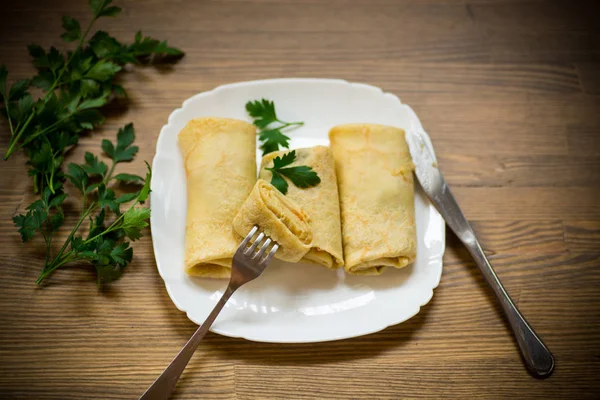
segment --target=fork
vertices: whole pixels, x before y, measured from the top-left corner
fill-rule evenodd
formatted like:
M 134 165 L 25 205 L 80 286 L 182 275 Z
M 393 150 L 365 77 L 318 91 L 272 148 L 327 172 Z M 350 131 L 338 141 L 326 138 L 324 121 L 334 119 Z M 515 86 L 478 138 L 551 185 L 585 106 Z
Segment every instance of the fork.
M 224 293 L 205 321 L 196 331 L 177 355 L 163 372 L 138 400 L 167 400 L 174 389 L 179 378 L 201 341 L 232 294 L 243 285 L 257 278 L 264 270 L 279 248 L 278 244 L 274 242 L 263 233 L 258 231 L 258 227 L 254 226 L 250 232 L 244 239 L 234 254 L 230 281 Z M 266 256 L 264 255 L 271 243 L 274 243 L 271 249 Z M 250 246 L 248 245 L 258 232 L 258 235 Z

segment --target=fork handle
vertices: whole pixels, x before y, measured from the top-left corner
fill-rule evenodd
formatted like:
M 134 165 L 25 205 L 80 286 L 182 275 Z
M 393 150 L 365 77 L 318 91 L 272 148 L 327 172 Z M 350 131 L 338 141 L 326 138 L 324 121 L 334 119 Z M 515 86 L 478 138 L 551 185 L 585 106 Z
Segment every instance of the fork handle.
M 222 309 L 235 290 L 230 284 L 220 299 L 203 324 L 195 332 L 169 365 L 138 400 L 167 400 L 174 390 L 177 382 L 179 378 L 198 346 L 200 342 L 206 334 Z
M 432 199 L 449 226 L 464 244 L 474 259 L 499 302 L 513 332 L 525 364 L 530 372 L 537 378 L 549 377 L 554 368 L 554 359 L 551 353 L 518 310 L 496 274 L 480 245 L 470 225 L 466 219 L 445 181 L 443 181 L 441 193 Z

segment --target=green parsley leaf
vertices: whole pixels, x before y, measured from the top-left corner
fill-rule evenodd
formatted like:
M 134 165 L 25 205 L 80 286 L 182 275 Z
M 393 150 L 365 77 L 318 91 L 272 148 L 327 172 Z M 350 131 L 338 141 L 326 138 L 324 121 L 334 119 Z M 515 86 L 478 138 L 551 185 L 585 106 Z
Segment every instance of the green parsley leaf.
M 261 129 L 265 128 L 265 127 L 274 122 L 278 121 L 276 114 L 274 103 L 273 101 L 270 101 L 263 98 L 262 100 L 250 101 L 246 104 L 246 109 L 250 115 L 250 116 L 254 118 L 254 125 Z
M 128 96 L 126 90 L 120 85 L 113 85 L 113 91 L 115 95 L 116 96 L 122 98 L 127 98 Z
M 120 13 L 122 9 L 120 7 L 116 6 L 111 6 L 113 7 L 108 7 L 101 11 L 99 15 L 100 16 L 115 16 L 119 13 Z
M 182 53 L 180 49 L 169 47 L 167 41 L 162 41 L 157 44 L 153 50 L 153 53 L 159 54 L 163 54 L 171 56 L 179 56 L 183 55 L 183 51 Z
M 62 25 L 65 31 L 61 36 L 62 39 L 68 42 L 72 42 L 80 39 L 81 33 L 81 28 L 79 22 L 73 18 L 68 16 L 62 16 Z
M 18 100 L 20 99 L 29 93 L 26 92 L 30 84 L 30 80 L 26 79 L 22 79 L 24 80 L 20 80 L 13 84 L 10 90 L 9 95 L 9 101 Z
M 289 144 L 290 138 L 286 135 L 282 133 L 283 129 L 293 126 L 298 126 L 303 124 L 303 122 L 287 122 L 279 120 L 276 113 L 274 102 L 263 98 L 260 100 L 250 101 L 246 103 L 246 110 L 253 119 L 253 124 L 259 128 L 259 140 L 262 142 L 260 147 L 263 151 L 263 155 L 279 150 L 280 147 L 285 148 L 289 148 Z M 278 123 L 278 126 L 274 126 L 273 123 Z
M 119 279 L 122 275 L 123 271 L 120 265 L 110 263 L 110 258 L 104 257 L 102 262 L 94 264 L 96 270 L 97 276 L 97 282 L 98 286 L 102 286 L 104 284 L 112 282 Z
M 56 213 L 51 217 L 49 222 L 50 226 L 50 230 L 52 233 L 57 231 L 62 225 L 64 221 L 64 214 L 61 209 L 60 211 Z
M 31 113 L 34 106 L 34 101 L 31 95 L 28 93 L 23 97 L 18 100 L 15 112 L 13 114 L 14 119 L 16 120 L 18 124 L 27 118 L 27 116 Z
M 281 132 L 280 129 L 271 129 L 262 131 L 259 135 L 259 140 L 263 142 L 260 147 L 263 151 L 263 155 L 267 154 L 271 152 L 278 151 L 280 147 L 285 148 L 289 148 L 289 144 L 290 138 Z
M 50 71 L 42 71 L 37 74 L 39 75 L 34 76 L 31 82 L 32 85 L 39 88 L 43 90 L 49 90 L 52 86 L 54 82 L 54 74 Z
M 271 184 L 279 190 L 282 194 L 286 195 L 289 187 L 287 182 L 279 173 L 275 171 L 271 171 L 272 175 Z
M 120 203 L 117 202 L 115 192 L 111 189 L 107 188 L 103 183 L 98 186 L 98 203 L 102 209 L 106 207 L 114 213 L 118 215 L 120 214 Z
M 275 142 L 270 141 L 262 143 L 260 147 L 263 152 L 263 156 L 269 153 L 274 152 L 279 150 L 279 144 Z
M 121 173 L 116 175 L 113 179 L 126 183 L 135 183 L 144 182 L 144 178 L 140 176 L 134 174 L 122 173 Z
M 123 50 L 123 46 L 113 37 L 104 31 L 97 31 L 94 35 L 90 40 L 90 46 L 95 55 L 99 58 L 115 58 L 119 56 Z
M 90 130 L 97 126 L 101 125 L 105 119 L 103 115 L 99 111 L 95 109 L 86 109 L 88 110 L 79 111 L 73 118 L 76 123 L 83 129 L 87 129 Z
M 99 93 L 98 92 L 100 87 L 99 83 L 91 79 L 81 79 L 79 82 L 80 88 L 80 92 L 83 98 Z
M 151 191 L 150 187 L 152 175 L 152 171 L 150 166 L 146 161 L 146 164 L 148 171 L 146 175 L 144 184 L 142 188 L 139 193 L 138 200 L 140 203 L 144 203 L 145 201 L 148 197 Z
M 135 36 L 135 42 L 128 46 L 123 47 L 118 57 L 119 60 L 123 62 L 139 63 L 139 61 L 148 60 L 175 60 L 183 56 L 183 52 L 177 48 L 169 47 L 167 41 L 161 41 L 148 37 L 143 37 L 141 31 L 138 31 Z
M 82 194 L 85 194 L 89 179 L 88 175 L 84 169 L 80 165 L 73 163 L 69 163 L 67 169 L 68 167 L 68 173 L 66 176 L 73 184 L 73 185 L 79 189 Z
M 295 161 L 296 157 L 295 149 L 280 157 L 278 156 L 273 159 L 273 167 L 266 169 L 272 172 L 271 184 L 277 188 L 282 194 L 287 195 L 288 185 L 283 177 L 287 178 L 296 186 L 300 188 L 306 188 L 318 185 L 321 181 L 317 174 L 311 167 L 305 166 L 300 166 L 286 167 Z
M 117 279 L 122 275 L 123 269 L 131 260 L 133 254 L 128 242 L 124 242 L 118 245 L 111 239 L 98 238 L 93 242 L 93 246 L 89 247 L 85 250 L 79 253 L 80 257 L 85 258 L 91 261 L 96 269 L 98 285 L 111 282 Z
M 95 17 L 97 18 L 103 16 L 113 16 L 122 10 L 118 7 L 108 7 L 109 4 L 112 3 L 112 0 L 89 0 L 89 4 Z M 110 9 L 112 9 L 119 9 L 116 11 Z
M 278 156 L 274 158 L 273 163 L 274 164 L 273 168 L 275 169 L 279 169 L 289 165 L 295 161 L 296 155 L 295 150 L 292 150 L 292 151 L 285 154 L 281 157 Z
M 138 198 L 139 194 L 139 193 L 135 192 L 137 193 L 130 193 L 124 194 L 115 199 L 116 203 L 121 204 L 126 203 L 135 199 Z
M 23 242 L 27 242 L 34 236 L 35 232 L 40 230 L 48 218 L 48 213 L 44 206 L 42 200 L 38 200 L 27 207 L 28 212 L 25 214 L 21 214 L 13 217 L 14 224 L 18 227 L 18 231 L 21 236 Z
M 97 175 L 102 177 L 106 174 L 108 166 L 103 162 L 98 160 L 98 157 L 93 154 L 89 152 L 86 152 L 85 157 L 85 164 L 81 166 L 85 172 L 90 176 Z
M 125 161 L 131 161 L 139 149 L 137 146 L 131 146 L 135 138 L 135 134 L 133 124 L 130 123 L 118 131 L 117 138 L 117 143 L 116 147 L 110 140 L 104 139 L 102 142 L 102 148 L 107 155 L 108 156 L 117 163 Z
M 62 193 L 53 198 L 49 203 L 49 207 L 59 207 L 65 200 L 68 196 L 66 193 Z
M 132 259 L 133 251 L 131 247 L 129 247 L 129 242 L 123 242 L 117 246 L 112 249 L 110 255 L 114 262 L 122 266 L 124 266 L 129 263 Z
M 106 229 L 104 225 L 104 221 L 106 213 L 106 209 L 102 208 L 95 218 L 89 217 L 90 223 L 89 233 L 86 239 L 90 239 L 102 233 Z
M 28 51 L 30 55 L 33 59 L 33 63 L 35 67 L 39 69 L 48 68 L 49 64 L 46 52 L 42 47 L 36 44 L 30 44 L 28 47 Z
M 291 180 L 294 185 L 300 188 L 306 188 L 318 185 L 321 181 L 316 172 L 311 167 L 305 166 L 296 166 L 277 170 L 278 172 Z
M 99 81 L 106 81 L 112 79 L 116 73 L 123 69 L 118 65 L 110 61 L 104 60 L 100 60 L 86 73 L 85 77 L 91 79 Z
M 100 97 L 83 101 L 77 108 L 78 110 L 82 110 L 101 107 L 107 103 L 108 100 L 106 95 Z
M 130 207 L 124 214 L 123 223 L 122 221 L 121 228 L 125 233 L 126 236 L 133 241 L 138 240 L 141 236 L 141 230 L 149 225 L 146 220 L 150 218 L 150 209 L 146 208 L 134 207 Z
M 59 69 L 61 69 L 63 66 L 65 62 L 64 56 L 54 47 L 51 47 L 51 49 L 47 56 L 47 58 L 48 66 L 53 73 L 57 73 Z

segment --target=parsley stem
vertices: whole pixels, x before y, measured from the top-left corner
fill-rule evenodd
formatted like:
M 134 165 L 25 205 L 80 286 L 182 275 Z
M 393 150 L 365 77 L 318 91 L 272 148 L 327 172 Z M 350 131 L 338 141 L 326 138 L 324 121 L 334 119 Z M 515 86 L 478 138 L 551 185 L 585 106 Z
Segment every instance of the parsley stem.
M 20 146 L 16 149 L 15 150 L 15 146 L 25 130 L 33 118 L 36 112 L 32 111 L 25 123 L 18 131 L 16 136 L 11 137 L 10 143 L 8 148 L 4 156 L 4 160 L 7 160 L 14 152 L 20 148 Z
M 82 223 L 85 219 L 93 210 L 96 205 L 97 204 L 93 203 L 88 207 L 88 209 L 83 212 L 80 218 L 63 245 L 53 260 L 51 264 L 52 266 L 56 261 L 56 260 L 60 258 L 71 241 L 74 235 L 79 228 Z
M 42 281 L 50 275 L 57 269 L 63 265 L 74 260 L 72 258 L 74 253 L 70 252 L 62 259 L 57 262 L 56 261 L 56 257 L 53 261 L 49 269 L 44 269 L 36 281 L 37 285 L 41 284 Z
M 29 143 L 41 135 L 50 131 L 63 122 L 74 115 L 76 113 L 72 112 L 45 128 L 28 137 L 23 143 L 19 144 L 16 148 L 11 150 L 9 155 L 7 150 L 6 159 L 13 153 Z M 19 137 L 22 132 L 22 130 L 19 134 Z M 11 147 L 14 147 L 15 142 Z
M 50 254 L 51 236 L 49 236 L 45 234 L 43 234 L 43 236 L 46 246 L 46 254 L 45 265 L 47 265 L 49 260 Z
M 51 171 L 49 179 L 47 178 L 48 180 L 48 187 L 53 195 L 56 194 L 53 186 L 54 186 L 52 182 L 54 182 L 54 177 L 55 169 L 54 164 L 52 164 L 51 169 Z M 47 173 L 46 176 L 47 177 Z
M 284 125 L 278 129 L 282 129 L 291 126 L 300 126 L 304 124 L 304 122 L 286 122 L 279 120 L 276 121 Z
M 75 50 L 71 54 L 69 58 L 62 68 L 57 77 L 54 81 L 52 85 L 44 97 L 45 98 L 51 93 L 52 93 L 61 80 L 62 76 L 73 59 L 76 52 L 80 50 L 84 41 L 90 30 L 98 17 L 94 17 L 91 21 L 87 28 L 85 32 L 81 37 L 79 42 Z
M 107 185 L 111 178 L 117 163 L 113 161 L 113 162 L 109 171 L 107 175 L 105 176 L 104 181 L 105 185 L 106 183 Z
M 18 131 L 16 135 L 11 137 L 9 146 L 4 156 L 4 160 L 7 160 L 13 153 L 21 148 L 26 144 L 51 128 L 53 128 L 58 122 L 28 138 L 24 143 L 15 148 L 15 146 L 33 118 L 35 114 L 35 110 L 32 111 L 25 123 Z M 55 90 L 68 66 L 73 59 L 76 52 L 80 50 L 87 35 L 98 17 L 93 17 L 85 32 L 81 37 L 76 49 L 71 54 L 69 58 L 62 68 L 52 85 L 44 96 L 44 101 Z
M 10 114 L 9 107 L 9 102 L 8 102 L 4 93 L 0 93 L 1 96 L 5 105 L 6 115 L 8 120 L 9 126 L 11 133 L 11 137 L 15 136 L 14 135 L 14 131 Z
M 117 224 L 124 216 L 126 212 L 120 215 L 109 227 L 102 232 L 99 233 L 93 237 L 88 239 L 83 242 L 83 244 L 87 244 L 104 235 L 114 230 L 114 228 Z M 131 208 L 138 204 L 138 203 L 137 199 L 130 207 Z

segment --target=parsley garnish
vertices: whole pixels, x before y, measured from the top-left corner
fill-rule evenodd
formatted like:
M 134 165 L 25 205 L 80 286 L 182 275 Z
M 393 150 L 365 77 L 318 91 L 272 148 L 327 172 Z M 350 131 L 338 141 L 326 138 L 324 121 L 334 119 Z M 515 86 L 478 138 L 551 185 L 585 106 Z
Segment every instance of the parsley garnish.
M 303 125 L 303 122 L 286 122 L 277 118 L 274 102 L 264 99 L 260 100 L 250 101 L 246 104 L 246 109 L 252 118 L 254 119 L 253 124 L 260 129 L 259 134 L 259 139 L 261 142 L 261 148 L 263 151 L 263 155 L 279 150 L 280 147 L 285 148 L 289 148 L 289 144 L 290 138 L 281 132 L 282 130 L 289 127 Z
M 286 177 L 296 186 L 300 188 L 306 188 L 318 185 L 321 181 L 316 172 L 311 167 L 305 166 L 286 167 L 295 161 L 296 157 L 295 149 L 283 155 L 275 157 L 273 161 L 273 167 L 267 168 L 272 174 L 271 184 L 277 188 L 283 195 L 287 194 L 288 184 L 284 177 Z
M 121 162 L 132 161 L 139 148 L 132 145 L 135 135 L 131 123 L 118 132 L 116 144 L 104 139 L 101 147 L 112 162 L 110 167 L 89 151 L 83 164 L 69 164 L 65 172 L 62 166 L 67 151 L 78 142 L 79 135 L 101 125 L 105 119 L 101 108 L 116 98 L 126 99 L 126 92 L 116 81 L 116 77 L 126 64 L 172 60 L 183 55 L 180 50 L 168 46 L 167 42 L 145 37 L 138 31 L 132 44 L 123 44 L 104 31 L 97 31 L 88 39 L 93 24 L 100 18 L 117 16 L 122 8 L 111 5 L 112 0 L 88 0 L 93 15 L 90 24 L 83 29 L 76 19 L 66 16 L 61 20 L 65 32 L 60 36 L 64 41 L 76 44 L 72 50 L 63 53 L 53 46 L 48 51 L 35 43 L 27 46 L 37 72 L 34 77 L 16 82 L 9 88 L 6 83 L 7 71 L 4 65 L 0 65 L 0 112 L 7 120 L 11 135 L 4 160 L 22 148 L 26 156 L 34 191 L 40 197 L 26 208 L 26 212 L 13 218 L 23 241 L 28 242 L 39 232 L 46 243 L 46 259 L 38 284 L 55 270 L 68 263 L 88 261 L 95 266 L 99 284 L 118 278 L 126 264 L 131 261 L 132 250 L 128 243 L 139 238 L 149 216 L 149 210 L 135 206 L 148 198 L 150 172 L 144 177 L 123 173 L 113 176 L 115 166 Z M 82 209 L 80 218 L 59 251 L 52 255 L 52 236 L 61 226 L 65 219 L 62 205 L 67 197 L 63 186 L 68 179 L 82 194 Z M 118 197 L 110 185 L 115 182 L 141 184 L 142 188 L 137 193 L 126 193 Z M 44 93 L 41 98 L 35 100 L 27 90 L 32 86 L 42 89 Z M 90 223 L 88 236 L 84 238 L 78 234 L 82 223 L 88 219 Z M 113 223 L 104 223 L 110 212 L 115 216 Z M 121 212 L 122 204 L 134 202 L 126 211 Z

